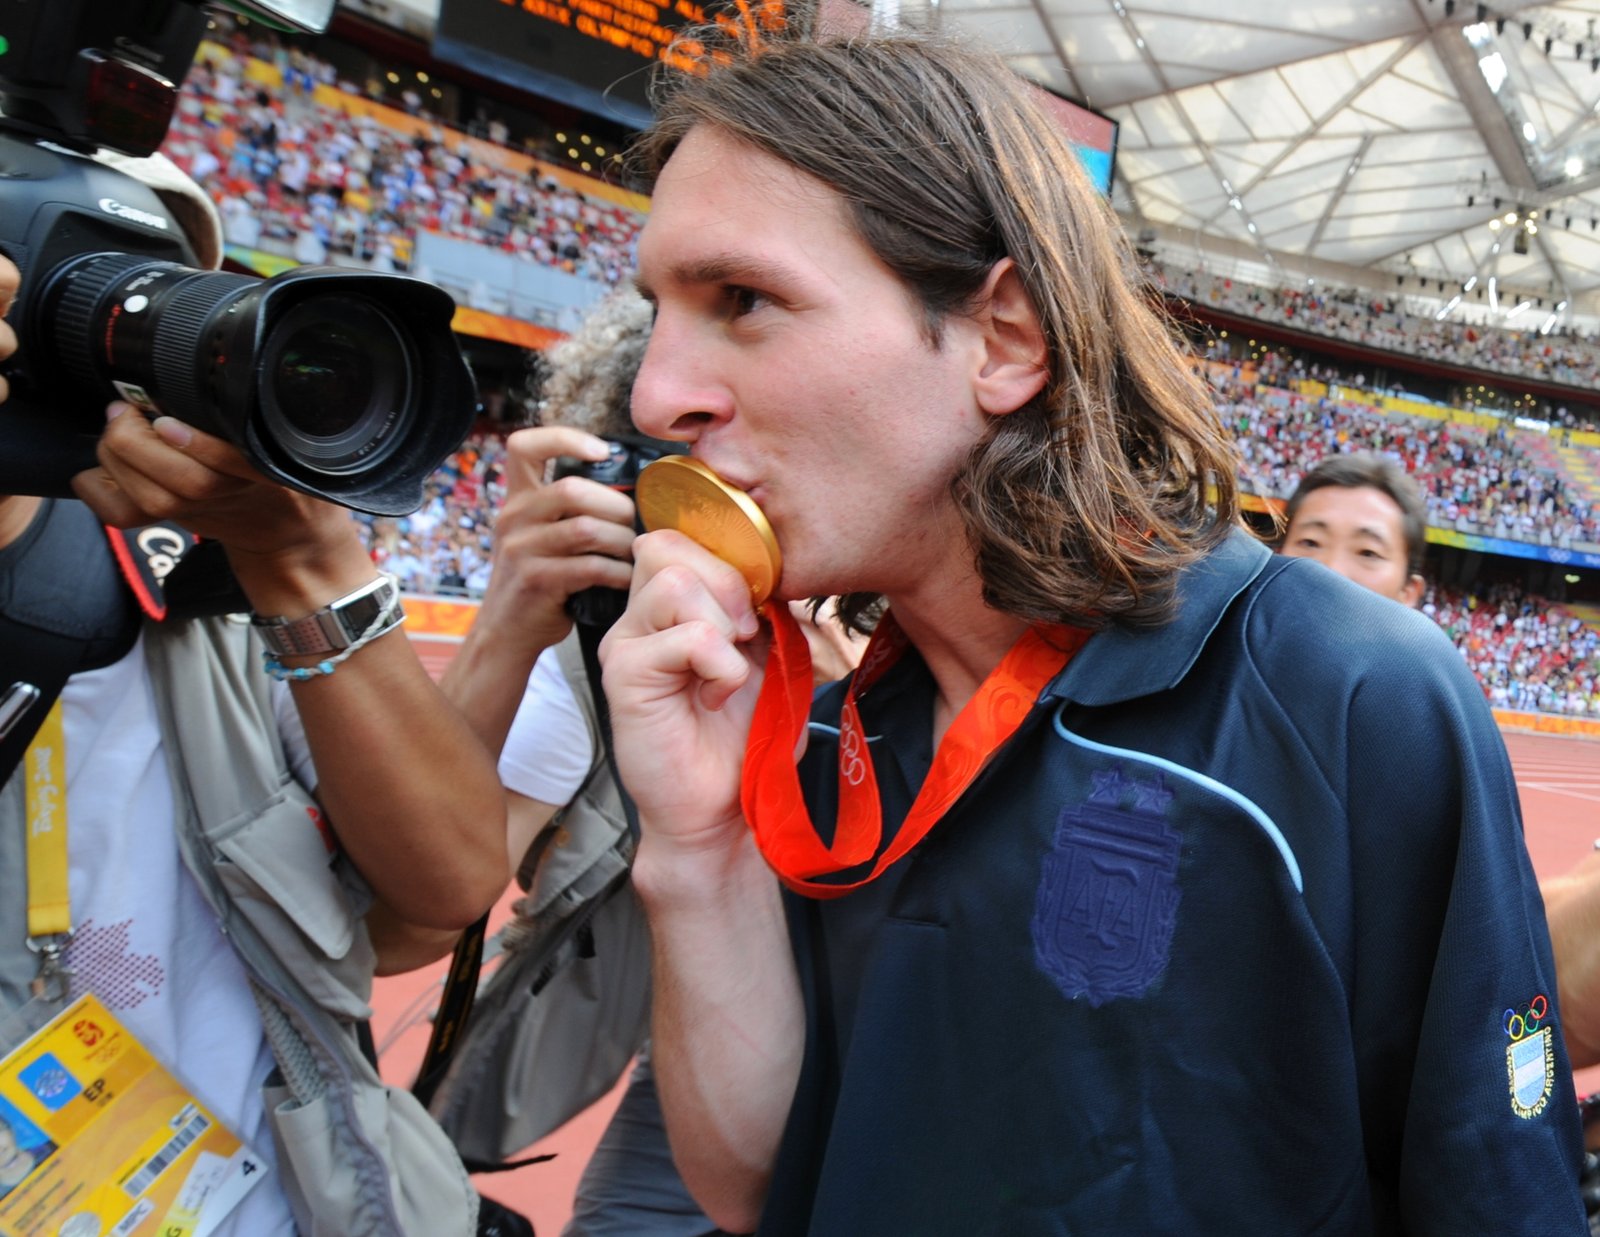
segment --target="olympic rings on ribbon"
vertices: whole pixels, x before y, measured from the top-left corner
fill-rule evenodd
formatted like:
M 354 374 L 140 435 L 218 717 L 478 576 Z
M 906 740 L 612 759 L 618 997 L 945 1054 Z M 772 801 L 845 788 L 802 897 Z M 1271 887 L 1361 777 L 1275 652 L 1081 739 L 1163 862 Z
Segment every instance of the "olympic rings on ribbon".
M 1545 994 L 1539 994 L 1520 1011 L 1508 1008 L 1504 1011 L 1503 1030 L 1514 1043 L 1540 1030 L 1538 1025 L 1549 1014 L 1549 1003 Z

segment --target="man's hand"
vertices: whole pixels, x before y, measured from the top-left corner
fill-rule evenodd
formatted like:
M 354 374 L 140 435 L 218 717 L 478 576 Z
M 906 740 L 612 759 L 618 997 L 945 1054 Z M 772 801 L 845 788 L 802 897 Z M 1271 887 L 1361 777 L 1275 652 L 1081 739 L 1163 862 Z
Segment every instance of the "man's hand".
M 645 830 L 640 855 L 665 860 L 668 866 L 703 855 L 715 861 L 749 842 L 740 807 L 740 775 L 766 648 L 744 576 L 678 532 L 666 531 L 643 535 L 635 543 L 635 572 L 628 609 L 603 641 L 601 652 L 619 773 L 637 803 Z
M 512 635 L 535 653 L 560 641 L 572 627 L 565 605 L 572 594 L 597 586 L 626 590 L 631 580 L 631 549 L 634 538 L 634 504 L 626 495 L 588 478 L 571 476 L 552 482 L 545 481 L 548 464 L 560 455 L 598 462 L 608 458 L 605 440 L 571 427 L 550 426 L 517 431 L 507 439 L 507 499 L 496 520 L 491 580 L 476 625 L 491 628 L 502 638 Z
M 846 628 L 838 616 L 838 597 L 831 597 L 813 617 L 811 602 L 791 601 L 788 606 L 806 639 L 811 654 L 813 681 L 818 685 L 830 683 L 842 678 L 854 671 L 864 654 L 868 638 Z
M 1561 1026 L 1574 1069 L 1600 1064 L 1600 851 L 1593 851 L 1566 872 L 1541 882 L 1558 983 Z
M 759 1219 L 800 1071 L 805 1021 L 779 886 L 756 847 L 739 805 L 741 768 L 767 647 L 743 576 L 676 531 L 647 533 L 636 541 L 634 583 L 628 609 L 604 640 L 601 650 L 619 773 L 638 805 L 642 834 L 632 876 L 650 920 L 653 963 L 653 1059 L 674 1159 L 688 1187 L 716 1224 L 733 1232 L 751 1232 Z

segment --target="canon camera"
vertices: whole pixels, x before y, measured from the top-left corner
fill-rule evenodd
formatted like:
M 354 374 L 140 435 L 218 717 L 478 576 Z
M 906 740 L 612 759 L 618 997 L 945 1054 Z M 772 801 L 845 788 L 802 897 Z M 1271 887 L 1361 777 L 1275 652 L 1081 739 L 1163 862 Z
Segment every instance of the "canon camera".
M 103 146 L 135 157 L 153 153 L 163 140 L 207 19 L 197 7 L 170 0 L 0 0 L 0 250 L 21 268 L 22 288 L 9 316 L 21 345 L 6 370 L 12 395 L 0 408 L 0 493 L 69 496 L 71 476 L 91 465 L 107 402 L 117 397 L 232 441 L 260 471 L 285 485 L 375 515 L 402 515 L 420 506 L 426 477 L 461 443 L 477 412 L 473 379 L 450 327 L 455 305 L 444 291 L 417 279 L 339 267 L 300 268 L 269 279 L 201 270 L 180 225 L 153 189 L 92 157 Z M 244 0 L 230 5 L 280 28 L 319 32 L 331 16 L 334 0 Z

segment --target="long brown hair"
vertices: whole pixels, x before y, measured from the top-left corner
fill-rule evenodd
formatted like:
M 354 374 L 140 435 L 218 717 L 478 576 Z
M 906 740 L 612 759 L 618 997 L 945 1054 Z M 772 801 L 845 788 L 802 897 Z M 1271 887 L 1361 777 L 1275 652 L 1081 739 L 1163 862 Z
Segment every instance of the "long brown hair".
M 1154 625 L 1172 616 L 1176 573 L 1222 539 L 1237 519 L 1236 459 L 1206 391 L 1140 289 L 1132 256 L 1113 211 L 1090 186 L 1071 147 L 1000 59 L 918 34 L 824 42 L 779 37 L 756 46 L 698 31 L 704 73 L 666 73 L 657 80 L 657 120 L 632 148 L 632 167 L 647 191 L 690 128 L 710 125 L 819 179 L 841 195 L 860 234 L 920 303 L 930 344 L 938 346 L 946 317 L 967 312 L 996 261 L 1012 258 L 1043 325 L 1049 352 L 1049 382 L 1029 406 L 992 422 L 952 483 L 989 606 L 1028 619 L 1099 626 L 1110 621 Z M 840 609 L 851 618 L 873 599 L 851 597 Z

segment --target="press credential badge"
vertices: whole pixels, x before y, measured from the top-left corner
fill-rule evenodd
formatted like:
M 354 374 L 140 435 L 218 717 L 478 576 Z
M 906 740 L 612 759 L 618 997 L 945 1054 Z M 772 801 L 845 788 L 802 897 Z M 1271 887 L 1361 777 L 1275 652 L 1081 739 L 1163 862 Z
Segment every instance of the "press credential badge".
M 134 1233 L 174 1237 L 206 1237 L 266 1173 L 262 1162 L 138 1043 L 93 996 L 83 996 L 0 1061 L 0 1237 L 130 1237 Z

